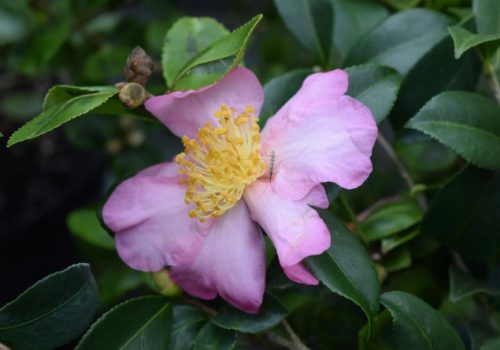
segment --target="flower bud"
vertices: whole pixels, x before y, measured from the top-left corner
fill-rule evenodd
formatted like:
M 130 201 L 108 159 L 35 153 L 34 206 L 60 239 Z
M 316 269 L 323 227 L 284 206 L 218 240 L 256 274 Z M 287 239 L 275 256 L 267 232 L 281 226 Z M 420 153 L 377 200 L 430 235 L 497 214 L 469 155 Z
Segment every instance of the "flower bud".
M 146 53 L 141 47 L 137 46 L 132 50 L 127 59 L 126 64 L 124 68 L 124 73 L 128 82 L 134 82 L 144 86 L 146 85 L 153 70 L 153 61 L 150 56 L 146 54 Z
M 170 275 L 168 269 L 163 269 L 157 272 L 153 272 L 152 275 L 156 286 L 160 294 L 171 297 L 178 296 L 181 294 L 181 289 L 170 279 Z
M 130 109 L 133 109 L 143 104 L 144 101 L 148 98 L 148 94 L 142 85 L 134 82 L 129 83 L 118 84 L 117 87 L 120 88 L 119 98 L 123 104 Z

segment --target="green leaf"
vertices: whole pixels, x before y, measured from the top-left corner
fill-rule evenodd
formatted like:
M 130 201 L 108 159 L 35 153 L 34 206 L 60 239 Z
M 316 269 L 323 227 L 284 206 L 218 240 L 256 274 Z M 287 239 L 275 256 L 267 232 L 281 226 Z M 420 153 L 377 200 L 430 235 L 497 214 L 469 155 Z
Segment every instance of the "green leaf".
M 409 230 L 393 236 L 386 238 L 381 241 L 381 251 L 384 255 L 385 254 L 398 247 L 411 240 L 416 237 L 419 233 L 420 232 L 416 229 L 412 229 L 414 230 Z
M 229 32 L 222 24 L 211 18 L 197 17 L 185 17 L 176 22 L 167 33 L 164 41 L 162 57 L 163 74 L 168 86 L 172 86 L 182 68 L 194 57 L 216 41 L 229 34 Z
M 194 344 L 196 335 L 206 322 L 208 318 L 207 314 L 196 308 L 186 305 L 173 305 L 173 320 L 170 343 L 169 349 L 184 350 L 191 350 Z
M 414 7 L 418 5 L 422 0 L 383 0 L 384 2 L 395 9 L 400 10 L 402 10 Z
M 147 296 L 128 300 L 107 312 L 93 324 L 81 340 L 75 350 L 93 349 L 167 349 L 169 344 L 170 331 L 172 320 L 172 310 L 166 298 L 158 296 Z
M 43 112 L 25 124 L 10 136 L 7 146 L 10 147 L 15 144 L 23 141 L 35 138 L 56 128 L 63 124 L 92 110 L 106 102 L 110 98 L 120 91 L 113 87 L 88 87 L 90 88 L 76 87 L 58 86 L 51 89 L 48 93 L 45 100 Z
M 306 49 L 324 64 L 328 63 L 332 43 L 333 21 L 333 6 L 331 0 L 273 0 L 276 6 L 280 15 L 288 28 L 301 44 Z
M 221 328 L 216 326 L 212 323 L 208 322 L 203 327 L 196 337 L 195 343 L 194 350 L 230 350 L 234 348 L 236 341 L 236 333 L 233 331 Z
M 276 113 L 300 88 L 305 78 L 314 72 L 310 69 L 297 69 L 291 71 L 268 82 L 264 87 L 264 103 L 261 110 L 259 123 L 262 129 L 263 128 L 267 119 Z
M 500 205 L 500 172 L 490 172 L 470 166 L 455 177 L 443 188 L 436 195 L 422 221 L 421 230 L 422 234 L 432 237 L 452 247 L 465 257 L 478 261 L 482 261 L 490 259 L 498 253 L 500 245 L 500 238 L 498 234 L 498 227 L 500 227 L 500 213 L 498 209 Z
M 138 288 L 146 284 L 146 277 L 148 276 L 144 272 L 133 270 L 127 266 L 120 260 L 116 256 L 116 260 L 107 262 L 97 278 L 97 282 L 100 296 L 100 306 L 106 306 L 116 301 L 126 293 Z
M 369 256 L 364 248 L 355 236 L 341 223 L 335 219 L 326 211 L 322 210 L 318 211 L 330 230 L 332 244 L 328 250 L 321 255 L 307 258 L 306 263 L 318 279 L 332 291 L 350 300 L 362 308 L 370 322 L 378 312 L 379 304 L 380 287 L 377 274 Z
M 390 313 L 386 310 L 384 310 L 374 318 L 372 334 L 369 333 L 370 330 L 367 323 L 358 334 L 358 350 L 394 350 L 395 348 L 393 343 L 391 317 Z
M 500 2 L 496 0 L 473 0 L 473 10 L 477 28 L 478 34 L 493 35 L 500 35 Z
M 114 250 L 114 241 L 102 227 L 100 223 L 95 210 L 91 209 L 79 209 L 70 213 L 67 218 L 67 224 L 71 233 L 89 243 L 102 248 Z
M 453 90 L 474 90 L 481 71 L 480 63 L 476 56 L 471 52 L 456 60 L 453 53 L 453 44 L 451 38 L 447 37 L 437 44 L 420 59 L 408 73 L 403 82 L 399 94 L 398 99 L 390 116 L 391 124 L 399 129 L 403 127 L 405 123 L 421 109 L 423 105 L 427 102 L 434 96 L 444 91 Z
M 367 242 L 378 240 L 393 235 L 411 227 L 421 221 L 422 217 L 422 211 L 417 202 L 408 198 L 401 201 L 386 204 L 374 210 L 361 224 L 361 226 L 363 237 Z
M 248 22 L 222 38 L 216 41 L 191 59 L 188 63 L 183 66 L 172 85 L 172 90 L 186 90 L 197 89 L 214 83 L 221 79 L 241 62 L 250 37 L 256 26 L 262 18 L 262 15 L 257 15 Z
M 249 314 L 228 305 L 224 305 L 216 316 L 213 317 L 212 322 L 216 325 L 225 329 L 234 330 L 244 333 L 257 333 L 275 326 L 285 319 L 289 312 L 271 295 L 265 295 L 264 301 L 258 313 L 256 314 Z
M 377 123 L 380 123 L 389 113 L 396 99 L 401 81 L 399 74 L 391 68 L 370 64 L 365 65 L 350 67 L 346 69 L 349 77 L 349 87 L 346 94 L 364 103 L 371 111 Z
M 489 286 L 487 283 L 475 280 L 473 277 L 467 274 L 455 266 L 451 266 L 449 270 L 450 293 L 449 294 L 450 300 L 453 302 L 457 302 L 469 296 L 474 295 L 479 293 L 483 293 L 495 296 L 500 295 L 500 289 Z
M 411 266 L 412 261 L 412 257 L 409 251 L 405 246 L 401 248 L 396 250 L 391 251 L 389 254 L 385 255 L 382 261 L 383 266 L 387 272 L 394 272 Z
M 397 291 L 382 293 L 381 300 L 382 304 L 389 310 L 392 316 L 394 328 L 393 329 L 395 341 L 397 348 L 403 350 L 423 350 L 427 349 L 432 350 L 465 350 L 464 345 L 455 331 L 446 320 L 443 316 L 423 301 L 412 295 L 405 292 Z
M 347 55 L 349 51 L 362 36 L 388 17 L 389 13 L 385 7 L 369 0 L 333 0 L 334 8 L 334 20 L 333 41 L 335 46 L 333 55 L 338 55 L 342 60 Z
M 400 74 L 405 75 L 419 60 L 423 55 L 427 52 L 447 34 L 448 21 L 446 17 L 437 12 L 424 9 L 413 9 L 399 12 L 391 16 L 358 41 L 348 55 L 345 61 L 345 65 L 350 66 L 370 62 L 388 66 L 397 70 Z
M 438 140 L 475 165 L 489 169 L 500 169 L 500 125 L 498 121 L 500 114 L 500 107 L 492 100 L 476 93 L 462 92 L 443 92 L 432 99 L 407 123 L 406 127 L 421 131 Z
M 453 40 L 454 46 L 454 54 L 456 59 L 460 58 L 465 52 L 472 48 L 480 45 L 486 43 L 494 41 L 500 40 L 500 34 L 476 34 L 471 32 L 466 29 L 459 26 L 453 26 L 448 28 L 450 34 Z
M 88 264 L 75 264 L 64 270 L 50 275 L 39 281 L 20 295 L 13 301 L 0 308 L 0 342 L 14 349 L 52 349 L 65 344 L 79 336 L 87 327 L 93 318 L 98 299 L 98 292 Z
M 481 346 L 480 350 L 498 350 L 496 349 L 500 348 L 500 337 L 497 337 L 497 338 L 487 341 L 486 343 Z

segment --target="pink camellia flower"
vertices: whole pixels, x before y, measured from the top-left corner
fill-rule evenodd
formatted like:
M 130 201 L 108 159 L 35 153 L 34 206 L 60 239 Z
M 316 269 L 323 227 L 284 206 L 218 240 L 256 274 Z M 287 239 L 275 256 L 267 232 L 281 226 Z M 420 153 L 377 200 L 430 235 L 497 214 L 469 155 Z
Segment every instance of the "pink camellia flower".
M 185 149 L 175 160 L 148 168 L 120 184 L 110 196 L 103 209 L 103 221 L 114 232 L 119 255 L 132 268 L 144 271 L 156 271 L 170 265 L 172 279 L 187 292 L 202 299 L 212 299 L 219 295 L 233 305 L 249 313 L 257 313 L 262 302 L 265 285 L 265 255 L 262 228 L 274 243 L 281 266 L 290 280 L 304 284 L 318 284 L 317 280 L 302 263 L 303 258 L 323 253 L 330 245 L 330 234 L 324 222 L 313 207 L 327 208 L 329 204 L 322 182 L 333 182 L 346 189 L 358 188 L 373 170 L 370 158 L 378 130 L 369 109 L 359 101 L 345 95 L 349 76 L 341 70 L 312 74 L 304 82 L 300 90 L 269 120 L 261 134 L 257 122 L 263 99 L 263 89 L 254 74 L 245 68 L 236 68 L 217 83 L 199 90 L 174 92 L 148 99 L 144 106 L 175 134 L 182 138 Z

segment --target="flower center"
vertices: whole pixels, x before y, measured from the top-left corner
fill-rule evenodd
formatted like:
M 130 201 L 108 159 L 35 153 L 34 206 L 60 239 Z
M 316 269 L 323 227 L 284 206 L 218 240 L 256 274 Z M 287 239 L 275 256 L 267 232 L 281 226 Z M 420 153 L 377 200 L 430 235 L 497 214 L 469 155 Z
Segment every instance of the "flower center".
M 208 122 L 198 132 L 197 138 L 191 139 L 186 136 L 181 137 L 185 150 L 176 157 L 175 161 L 181 166 L 180 174 L 185 175 L 181 181 L 187 185 L 185 200 L 186 204 L 194 203 L 197 207 L 188 214 L 193 218 L 198 217 L 202 222 L 207 218 L 219 216 L 236 204 L 243 194 L 245 187 L 253 182 L 266 172 L 266 164 L 260 155 L 261 148 L 259 128 L 253 107 L 249 105 L 241 114 L 223 103 L 214 115 L 219 120 L 219 126 L 215 126 Z

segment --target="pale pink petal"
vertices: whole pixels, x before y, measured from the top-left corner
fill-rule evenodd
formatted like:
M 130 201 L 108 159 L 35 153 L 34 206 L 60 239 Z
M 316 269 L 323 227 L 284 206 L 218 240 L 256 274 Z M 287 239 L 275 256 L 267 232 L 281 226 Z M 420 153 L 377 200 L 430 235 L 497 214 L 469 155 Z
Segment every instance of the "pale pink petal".
M 327 227 L 315 209 L 311 208 L 308 204 L 324 206 L 324 201 L 318 193 L 322 191 L 325 197 L 324 190 L 321 186 L 314 187 L 316 188 L 299 201 L 290 201 L 273 192 L 269 180 L 261 179 L 246 188 L 244 195 L 244 199 L 250 210 L 253 219 L 258 222 L 269 236 L 275 246 L 281 266 L 286 268 L 295 266 L 308 256 L 322 254 L 330 245 L 330 235 Z
M 102 211 L 104 223 L 114 232 L 117 250 L 121 258 L 132 268 L 144 271 L 157 271 L 167 265 L 178 265 L 192 261 L 199 251 L 207 233 L 211 226 L 211 222 L 201 223 L 197 220 L 189 218 L 188 211 L 193 208 L 187 206 L 184 201 L 185 187 L 179 184 L 178 165 L 174 163 L 164 163 L 146 169 L 123 182 L 115 189 L 105 204 Z
M 284 267 L 283 269 L 287 277 L 291 280 L 298 283 L 309 285 L 316 285 L 320 283 L 317 278 L 312 275 L 312 273 L 305 268 L 302 263 L 301 263 L 288 267 Z
M 170 93 L 148 99 L 145 103 L 146 109 L 154 115 L 168 128 L 175 134 L 180 137 L 186 135 L 191 138 L 195 137 L 199 129 L 206 123 L 210 121 L 216 125 L 217 121 L 213 114 L 220 108 L 221 104 L 225 104 L 242 112 L 248 105 L 252 105 L 255 111 L 256 116 L 258 117 L 263 101 L 264 96 L 262 87 L 254 73 L 247 69 L 239 66 L 229 73 L 220 81 L 212 85 L 198 90 L 180 91 Z
M 273 190 L 290 200 L 298 200 L 307 194 L 313 186 L 323 182 L 333 182 L 344 188 L 350 189 L 360 186 L 372 171 L 371 155 L 373 146 L 377 136 L 377 127 L 369 109 L 359 101 L 342 94 L 346 87 L 345 73 L 339 70 L 326 73 L 316 73 L 309 77 L 294 97 L 273 117 L 269 119 L 263 131 L 263 154 L 275 153 L 272 181 Z
M 250 313 L 257 313 L 262 302 L 265 285 L 265 253 L 263 236 L 257 224 L 251 220 L 248 210 L 244 202 L 240 201 L 232 208 L 222 216 L 216 219 L 199 255 L 193 263 L 172 268 L 172 279 L 187 292 L 202 299 L 214 299 L 217 294 L 236 307 Z

